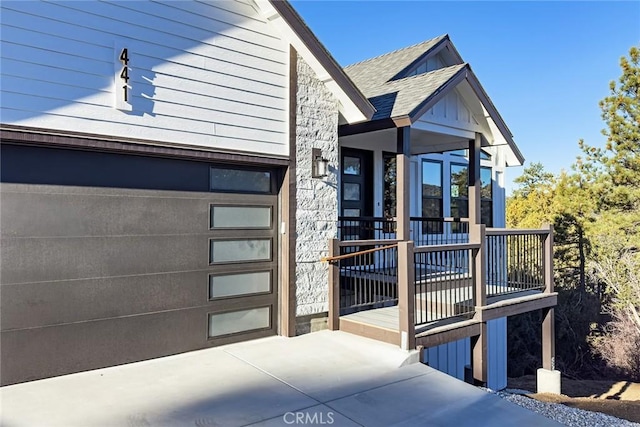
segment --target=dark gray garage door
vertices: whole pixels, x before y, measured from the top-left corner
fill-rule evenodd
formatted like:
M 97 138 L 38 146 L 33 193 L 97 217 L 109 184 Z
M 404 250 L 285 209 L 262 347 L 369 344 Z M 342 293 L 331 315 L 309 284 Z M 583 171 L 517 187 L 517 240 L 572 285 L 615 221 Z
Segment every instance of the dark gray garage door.
M 1 158 L 0 231 L 3 242 L 0 257 L 1 379 L 3 385 L 158 357 L 276 333 L 277 295 L 277 170 L 217 166 L 202 162 L 2 144 Z

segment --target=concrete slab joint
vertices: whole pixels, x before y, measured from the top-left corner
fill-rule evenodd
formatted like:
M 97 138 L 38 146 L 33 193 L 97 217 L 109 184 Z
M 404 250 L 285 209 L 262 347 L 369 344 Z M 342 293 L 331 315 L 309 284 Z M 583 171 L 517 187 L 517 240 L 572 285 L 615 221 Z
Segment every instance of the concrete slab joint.
M 314 72 L 299 55 L 297 59 L 296 124 L 296 227 L 297 232 L 295 277 L 296 283 L 296 317 L 305 316 L 328 311 L 328 266 L 320 263 L 320 259 L 328 254 L 328 240 L 337 236 L 337 226 L 338 198 L 337 194 L 338 172 L 338 101 L 328 90 L 323 82 L 318 79 Z M 323 178 L 312 178 L 311 156 L 314 148 L 320 149 L 323 157 L 329 161 L 329 174 Z

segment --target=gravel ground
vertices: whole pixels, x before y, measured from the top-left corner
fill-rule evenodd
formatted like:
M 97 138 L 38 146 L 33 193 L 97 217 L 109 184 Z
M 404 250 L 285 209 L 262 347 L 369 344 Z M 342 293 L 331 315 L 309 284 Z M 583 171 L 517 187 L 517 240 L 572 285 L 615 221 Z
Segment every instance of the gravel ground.
M 482 389 L 486 391 L 497 395 L 502 398 L 567 426 L 574 427 L 638 427 L 640 424 L 621 419 L 597 412 L 588 411 L 569 407 L 565 405 L 543 402 L 527 397 L 528 391 L 512 389 L 497 392 L 484 388 Z

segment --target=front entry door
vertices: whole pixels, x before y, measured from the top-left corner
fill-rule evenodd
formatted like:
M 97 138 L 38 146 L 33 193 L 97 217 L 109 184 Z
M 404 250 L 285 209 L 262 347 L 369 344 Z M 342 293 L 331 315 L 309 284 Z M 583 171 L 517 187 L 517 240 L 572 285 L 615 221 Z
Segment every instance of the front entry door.
M 341 238 L 345 240 L 368 239 L 373 238 L 373 222 L 372 218 L 373 210 L 373 155 L 372 151 L 343 148 L 341 158 L 341 216 L 344 217 Z M 347 217 L 359 218 L 359 220 L 347 221 Z

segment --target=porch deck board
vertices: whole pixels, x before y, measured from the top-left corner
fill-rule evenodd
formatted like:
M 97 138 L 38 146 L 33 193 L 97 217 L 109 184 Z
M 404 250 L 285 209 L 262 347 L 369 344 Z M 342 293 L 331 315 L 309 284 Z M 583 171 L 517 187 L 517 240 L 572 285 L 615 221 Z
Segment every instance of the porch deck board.
M 387 329 L 398 330 L 399 326 L 399 311 L 397 306 L 390 306 L 392 307 L 387 307 L 357 312 L 344 316 L 340 317 L 353 321 Z
M 399 326 L 399 310 L 398 306 L 394 306 L 388 307 L 367 310 L 341 316 L 341 318 L 382 328 L 398 330 Z M 416 313 L 416 318 L 428 319 L 429 322 L 435 321 L 426 312 L 418 310 Z

